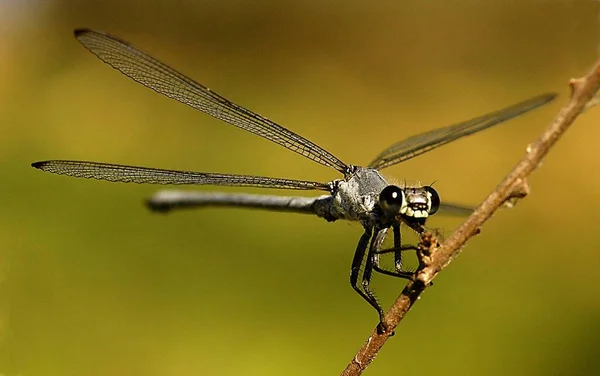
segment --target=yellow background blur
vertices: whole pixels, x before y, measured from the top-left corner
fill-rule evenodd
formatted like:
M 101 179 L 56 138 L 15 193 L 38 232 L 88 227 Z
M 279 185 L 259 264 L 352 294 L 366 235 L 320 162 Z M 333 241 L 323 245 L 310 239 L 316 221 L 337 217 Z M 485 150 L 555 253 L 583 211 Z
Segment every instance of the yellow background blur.
M 332 375 L 340 372 L 377 322 L 375 312 L 348 286 L 349 265 L 362 228 L 358 225 L 290 214 L 224 209 L 178 212 L 167 216 L 148 213 L 141 202 L 160 187 L 78 180 L 35 171 L 28 164 L 43 159 L 80 159 L 177 169 L 274 176 L 322 181 L 340 177 L 335 173 L 270 143 L 154 93 L 119 74 L 86 51 L 71 35 L 75 27 L 87 27 L 107 31 L 132 43 L 229 98 L 276 121 L 331 151 L 346 163 L 364 164 L 393 142 L 422 131 L 464 120 L 548 91 L 561 94 L 555 102 L 507 124 L 457 142 L 384 171 L 391 180 L 433 182 L 444 200 L 475 205 L 493 188 L 568 99 L 567 79 L 586 73 L 598 57 L 600 34 L 600 3 L 593 1 L 490 0 L 362 1 L 40 1 L 1 0 L 0 5 L 0 320 L 0 375 Z M 368 371 L 369 375 L 447 374 L 528 375 L 598 374 L 600 370 L 600 206 L 599 107 L 583 115 L 531 178 L 532 195 L 511 210 L 500 211 L 418 302 Z M 377 275 L 373 283 L 386 308 L 402 289 L 404 282 Z M 429 223 L 450 233 L 461 219 L 436 216 Z M 284 191 L 250 190 L 263 193 L 290 194 Z

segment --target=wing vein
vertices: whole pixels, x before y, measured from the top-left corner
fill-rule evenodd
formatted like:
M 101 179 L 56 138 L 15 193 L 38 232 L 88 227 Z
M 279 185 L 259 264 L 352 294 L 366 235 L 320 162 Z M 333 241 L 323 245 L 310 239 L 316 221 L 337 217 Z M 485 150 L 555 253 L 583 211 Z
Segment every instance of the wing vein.
M 90 30 L 76 30 L 75 34 L 78 40 L 89 50 L 103 61 L 135 81 L 157 92 L 221 120 L 278 144 L 307 158 L 323 165 L 331 167 L 343 173 L 347 170 L 348 166 L 323 148 L 268 119 L 241 106 L 234 103 L 152 57 L 126 42 L 106 34 Z
M 211 185 L 245 187 L 253 187 L 302 190 L 330 190 L 329 185 L 324 183 L 309 181 L 246 175 L 240 175 L 173 170 L 83 161 L 61 160 L 51 160 L 49 161 L 36 162 L 31 165 L 36 168 L 47 172 L 79 178 L 88 178 L 113 182 L 149 184 L 194 185 Z
M 556 94 L 549 93 L 532 98 L 497 111 L 462 122 L 419 134 L 398 142 L 392 145 L 380 153 L 369 165 L 369 167 L 380 169 L 405 161 L 465 136 L 478 132 L 490 127 L 504 122 L 546 104 L 555 98 Z

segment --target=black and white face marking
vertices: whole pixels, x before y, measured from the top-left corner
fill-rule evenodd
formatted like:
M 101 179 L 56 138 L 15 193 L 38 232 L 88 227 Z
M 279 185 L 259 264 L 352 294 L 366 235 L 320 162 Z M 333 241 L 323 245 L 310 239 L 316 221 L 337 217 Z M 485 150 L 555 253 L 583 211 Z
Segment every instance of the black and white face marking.
M 434 214 L 439 210 L 440 200 L 438 193 L 431 186 L 403 188 L 393 185 L 389 185 L 382 190 L 379 196 L 379 205 L 385 214 L 389 216 L 393 216 L 400 214 L 406 217 L 423 220 Z
M 427 186 L 423 188 L 428 192 L 430 201 L 430 206 L 428 211 L 429 215 L 433 215 L 434 214 L 438 211 L 440 204 L 440 199 L 439 195 L 436 190 L 431 187 L 432 186 Z
M 407 217 L 423 220 L 436 213 L 439 208 L 440 200 L 438 193 L 430 186 L 423 187 L 404 188 L 404 194 L 406 202 L 404 211 L 400 211 L 401 214 Z

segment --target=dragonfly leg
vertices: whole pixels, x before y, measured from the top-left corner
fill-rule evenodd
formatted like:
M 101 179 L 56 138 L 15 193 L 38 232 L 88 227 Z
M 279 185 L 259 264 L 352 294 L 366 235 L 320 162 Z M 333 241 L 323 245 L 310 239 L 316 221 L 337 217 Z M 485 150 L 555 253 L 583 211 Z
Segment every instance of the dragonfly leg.
M 371 300 L 379 315 L 380 323 L 377 330 L 381 333 L 388 331 L 385 322 L 385 314 L 382 307 L 378 302 L 374 294 L 370 288 L 370 282 L 372 277 L 372 273 L 375 265 L 379 264 L 379 255 L 377 252 L 383 241 L 387 232 L 387 228 L 376 228 L 376 229 L 371 239 L 365 265 L 362 281 L 362 287 L 365 293 Z
M 384 332 L 383 324 L 384 312 L 374 295 L 369 289 L 369 284 L 372 272 L 373 264 L 373 259 L 376 254 L 373 247 L 375 236 L 373 236 L 373 229 L 369 227 L 370 228 L 365 228 L 365 232 L 361 237 L 358 243 L 352 263 L 350 277 L 350 281 L 352 288 L 378 312 L 380 320 L 379 331 Z M 361 285 L 359 286 L 358 281 L 361 267 L 367 248 L 369 248 Z
M 402 245 L 401 240 L 400 223 L 398 222 L 392 225 L 393 233 L 393 241 L 394 243 L 393 248 L 384 250 L 378 250 L 375 252 L 377 256 L 374 259 L 373 269 L 378 272 L 383 274 L 406 279 L 411 279 L 414 273 L 408 270 L 403 269 L 402 256 L 402 252 L 408 250 L 417 250 L 417 247 L 413 245 Z M 394 271 L 386 270 L 380 266 L 380 260 L 378 256 L 386 253 L 394 253 L 394 265 L 395 269 Z

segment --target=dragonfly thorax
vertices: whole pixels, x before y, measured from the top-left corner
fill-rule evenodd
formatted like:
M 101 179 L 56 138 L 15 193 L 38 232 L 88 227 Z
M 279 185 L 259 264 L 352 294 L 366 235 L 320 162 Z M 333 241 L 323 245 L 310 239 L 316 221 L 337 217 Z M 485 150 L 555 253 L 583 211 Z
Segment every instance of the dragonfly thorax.
M 378 205 L 379 193 L 389 184 L 376 169 L 359 167 L 353 167 L 352 173 L 348 174 L 345 178 L 334 182 L 332 209 L 339 214 L 339 218 L 357 221 L 368 221 L 372 219 L 372 214 Z

